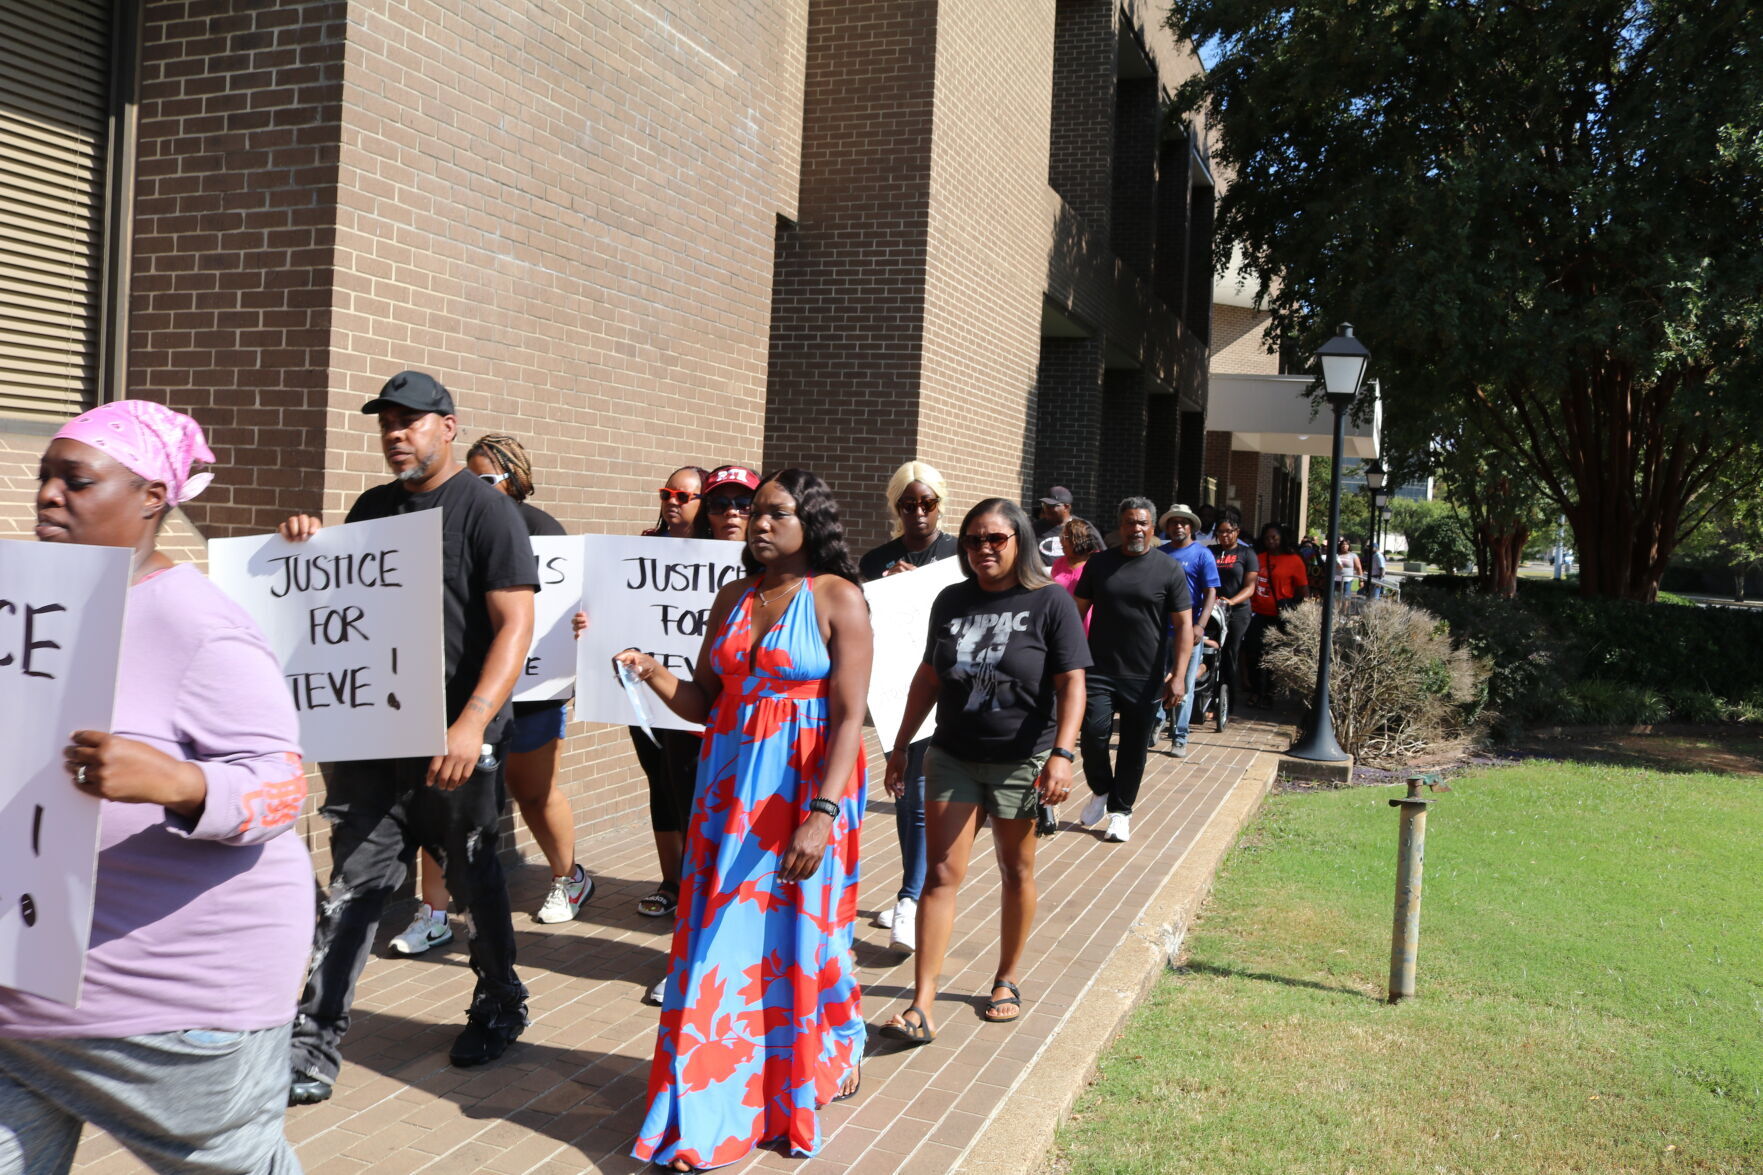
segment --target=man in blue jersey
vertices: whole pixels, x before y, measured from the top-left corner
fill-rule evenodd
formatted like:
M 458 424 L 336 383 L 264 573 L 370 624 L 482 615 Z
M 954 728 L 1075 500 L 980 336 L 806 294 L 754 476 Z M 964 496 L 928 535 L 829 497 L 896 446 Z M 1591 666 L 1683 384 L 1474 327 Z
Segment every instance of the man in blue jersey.
M 1201 519 L 1184 505 L 1176 504 L 1159 518 L 1159 530 L 1171 536 L 1171 541 L 1159 548 L 1182 565 L 1187 577 L 1190 597 L 1194 605 L 1195 652 L 1188 660 L 1184 695 L 1178 710 L 1171 717 L 1169 733 L 1177 757 L 1186 757 L 1194 688 L 1200 662 L 1199 641 L 1216 600 L 1220 581 L 1215 559 L 1211 550 L 1195 538 Z

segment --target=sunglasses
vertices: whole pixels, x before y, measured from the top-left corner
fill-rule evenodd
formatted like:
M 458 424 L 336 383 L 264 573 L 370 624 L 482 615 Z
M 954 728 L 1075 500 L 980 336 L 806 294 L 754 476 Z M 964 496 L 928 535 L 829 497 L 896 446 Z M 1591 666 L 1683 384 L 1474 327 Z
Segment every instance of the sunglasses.
M 907 499 L 901 499 L 895 503 L 896 509 L 902 514 L 915 513 L 923 513 L 928 514 L 935 511 L 940 505 L 940 499 L 932 497 L 917 500 Z
M 488 485 L 495 486 L 508 479 L 510 475 L 507 471 L 493 474 L 485 473 L 476 475 Z
M 722 514 L 731 512 L 750 515 L 754 500 L 752 496 L 718 496 L 707 499 L 704 508 L 711 514 Z
M 963 547 L 970 551 L 976 551 L 984 547 L 997 551 L 1016 536 L 1008 532 L 995 532 L 984 534 L 963 534 L 960 541 Z
M 664 505 L 668 504 L 683 505 L 701 496 L 692 492 L 661 487 L 658 491 L 660 502 Z

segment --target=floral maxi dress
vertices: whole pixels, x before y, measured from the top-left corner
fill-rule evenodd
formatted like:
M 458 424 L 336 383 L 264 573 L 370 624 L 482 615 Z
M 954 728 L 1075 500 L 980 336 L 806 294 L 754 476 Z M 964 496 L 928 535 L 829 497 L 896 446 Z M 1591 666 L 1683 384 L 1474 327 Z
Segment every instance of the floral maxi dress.
M 632 1154 L 665 1165 L 679 1158 L 701 1169 L 735 1162 L 760 1143 L 781 1140 L 795 1156 L 812 1155 L 820 1145 L 817 1108 L 829 1102 L 862 1055 L 865 1037 L 852 952 L 858 883 L 859 828 L 865 803 L 865 774 L 861 754 L 845 789 L 820 870 L 799 884 L 778 880 L 782 859 L 820 786 L 827 749 L 829 653 L 822 639 L 810 580 L 803 585 L 749 660 L 753 587 L 740 598 L 711 649 L 712 666 L 723 683 L 705 732 L 670 963 L 649 1083 L 647 1112 Z

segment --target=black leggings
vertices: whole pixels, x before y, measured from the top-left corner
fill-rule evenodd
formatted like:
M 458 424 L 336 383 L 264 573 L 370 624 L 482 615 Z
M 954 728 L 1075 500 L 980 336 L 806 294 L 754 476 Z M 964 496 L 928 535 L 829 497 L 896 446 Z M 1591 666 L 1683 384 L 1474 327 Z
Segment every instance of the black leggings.
M 1284 628 L 1281 619 L 1277 614 L 1271 616 L 1253 612 L 1250 620 L 1244 644 L 1245 665 L 1251 694 L 1258 698 L 1267 697 L 1271 692 L 1271 679 L 1263 664 L 1266 635 L 1269 628 Z
M 694 799 L 697 762 L 703 745 L 702 737 L 697 732 L 667 729 L 655 730 L 658 745 L 640 727 L 629 727 L 637 757 L 648 781 L 652 831 L 685 833 L 689 824 Z

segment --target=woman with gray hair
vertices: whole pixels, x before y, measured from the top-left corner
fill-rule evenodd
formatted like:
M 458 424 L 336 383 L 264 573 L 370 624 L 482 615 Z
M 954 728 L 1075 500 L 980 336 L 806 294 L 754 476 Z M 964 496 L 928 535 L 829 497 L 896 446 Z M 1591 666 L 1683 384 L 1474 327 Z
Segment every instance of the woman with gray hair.
M 957 553 L 957 539 L 938 528 L 948 489 L 940 472 L 929 464 L 914 460 L 901 465 L 889 480 L 885 497 L 892 519 L 893 539 L 869 551 L 859 562 L 860 575 L 866 581 L 908 572 Z M 906 954 L 916 950 L 916 912 L 926 873 L 924 786 L 924 762 L 929 743 L 928 738 L 909 744 L 903 792 L 896 798 L 896 828 L 901 847 L 903 879 L 894 904 L 876 915 L 875 924 L 891 930 L 891 946 Z

